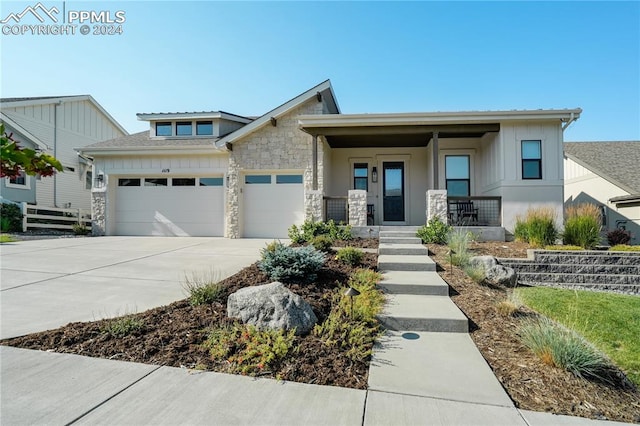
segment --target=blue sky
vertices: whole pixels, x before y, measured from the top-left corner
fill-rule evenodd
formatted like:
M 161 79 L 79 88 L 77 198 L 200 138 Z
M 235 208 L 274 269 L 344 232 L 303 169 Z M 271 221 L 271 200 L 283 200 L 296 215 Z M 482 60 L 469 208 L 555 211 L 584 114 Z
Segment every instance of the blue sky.
M 331 79 L 342 113 L 561 108 L 583 107 L 582 117 L 565 132 L 565 140 L 640 140 L 640 2 L 177 2 L 65 2 L 65 10 L 124 11 L 123 35 L 1 35 L 1 97 L 90 94 L 130 132 L 145 130 L 145 123 L 136 120 L 137 112 L 223 110 L 243 115 L 260 115 L 326 79 Z M 0 19 L 38 2 L 1 2 Z M 42 1 L 44 6 L 62 8 L 62 1 Z

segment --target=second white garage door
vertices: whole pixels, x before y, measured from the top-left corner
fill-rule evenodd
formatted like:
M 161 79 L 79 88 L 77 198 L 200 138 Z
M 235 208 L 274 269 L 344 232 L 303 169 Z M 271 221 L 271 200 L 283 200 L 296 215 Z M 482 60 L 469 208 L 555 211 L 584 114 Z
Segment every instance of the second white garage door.
M 195 177 L 175 178 L 134 177 L 130 178 L 118 178 L 115 212 L 116 218 L 116 235 L 183 236 L 224 236 L 224 190 L 222 177 Z
M 288 238 L 288 228 L 293 224 L 302 224 L 304 220 L 304 197 L 303 174 L 246 174 L 243 179 L 243 236 L 257 238 Z

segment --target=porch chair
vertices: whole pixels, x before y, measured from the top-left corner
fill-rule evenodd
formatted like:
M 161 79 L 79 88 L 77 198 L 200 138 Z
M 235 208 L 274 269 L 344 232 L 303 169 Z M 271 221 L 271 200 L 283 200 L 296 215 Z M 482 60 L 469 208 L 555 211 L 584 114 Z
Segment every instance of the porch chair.
M 457 219 L 458 223 L 464 223 L 465 219 L 468 218 L 473 222 L 478 222 L 478 208 L 475 208 L 472 201 L 461 201 L 457 203 Z
M 374 223 L 374 204 L 367 204 L 367 224 L 368 226 L 372 226 Z

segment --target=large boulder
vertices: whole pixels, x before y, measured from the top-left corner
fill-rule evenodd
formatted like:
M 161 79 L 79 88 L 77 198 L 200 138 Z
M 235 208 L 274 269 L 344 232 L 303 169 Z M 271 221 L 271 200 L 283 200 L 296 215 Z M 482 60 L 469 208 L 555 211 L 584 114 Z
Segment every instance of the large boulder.
M 301 335 L 309 333 L 318 320 L 310 305 L 299 296 L 293 293 L 280 282 L 275 282 L 268 284 L 243 288 L 228 296 L 227 307 L 227 313 L 230 318 L 240 318 L 243 323 L 253 325 L 261 329 L 275 329 L 290 330 L 295 328 L 295 335 Z
M 469 262 L 472 267 L 478 268 L 483 270 L 485 277 L 485 281 L 489 284 L 507 286 L 515 286 L 517 281 L 517 275 L 514 269 L 500 265 L 496 259 L 492 256 L 476 256 L 471 258 Z

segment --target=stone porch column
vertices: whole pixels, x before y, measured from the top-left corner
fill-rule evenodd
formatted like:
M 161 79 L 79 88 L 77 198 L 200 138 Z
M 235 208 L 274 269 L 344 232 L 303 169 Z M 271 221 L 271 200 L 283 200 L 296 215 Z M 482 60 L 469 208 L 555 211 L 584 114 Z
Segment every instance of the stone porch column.
M 106 206 L 107 196 L 106 185 L 105 187 L 93 188 L 91 194 L 92 225 L 91 230 L 92 236 L 102 236 L 106 235 Z
M 356 226 L 367 226 L 367 192 L 363 190 L 348 190 L 348 202 L 349 218 L 348 216 L 349 225 Z
M 239 185 L 239 177 L 238 168 L 230 165 L 228 174 L 227 175 L 227 195 L 225 229 L 224 236 L 227 238 L 239 238 Z
M 442 222 L 447 223 L 448 220 L 447 215 L 447 190 L 428 190 L 426 196 L 427 211 L 426 213 L 427 221 L 434 217 L 438 217 Z
M 310 220 L 314 222 L 318 222 L 323 220 L 323 195 L 321 191 L 317 190 L 309 190 L 305 192 L 305 199 L 304 203 L 305 213 L 305 220 Z

